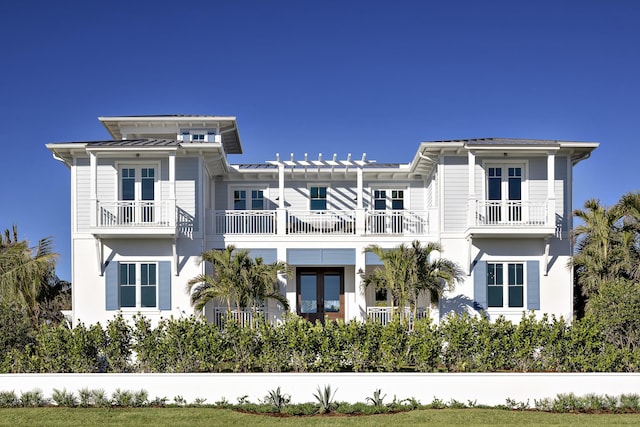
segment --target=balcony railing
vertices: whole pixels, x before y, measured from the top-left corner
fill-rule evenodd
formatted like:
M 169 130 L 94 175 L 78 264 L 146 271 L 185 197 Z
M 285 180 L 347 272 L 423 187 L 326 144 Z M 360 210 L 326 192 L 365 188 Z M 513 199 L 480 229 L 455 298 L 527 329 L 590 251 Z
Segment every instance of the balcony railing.
M 287 221 L 287 230 L 288 234 L 355 234 L 355 227 L 356 223 L 354 211 L 347 210 L 341 211 L 332 211 L 325 210 L 321 211 L 289 211 Z
M 166 200 L 164 201 L 126 201 L 98 202 L 97 221 L 97 226 L 106 228 L 151 227 L 175 227 L 175 202 Z
M 225 211 L 215 211 L 214 217 L 216 234 L 276 234 L 276 211 L 242 210 L 227 210 Z
M 226 307 L 214 307 L 213 310 L 212 323 L 217 326 L 222 326 L 225 320 L 232 321 L 236 321 L 243 327 L 255 327 L 259 320 L 263 320 L 272 326 L 276 326 L 282 319 L 282 310 L 258 308 L 258 309 L 254 311 L 250 309 L 237 310 L 231 310 L 230 313 Z
M 549 224 L 548 215 L 549 208 L 547 201 L 515 201 L 481 200 L 475 202 L 475 226 L 545 226 Z
M 394 314 L 399 314 L 400 308 L 387 306 L 385 307 L 379 307 L 376 306 L 372 307 L 367 307 L 367 317 L 372 321 L 381 323 L 382 325 L 386 325 L 392 321 Z M 416 320 L 427 317 L 428 312 L 425 307 L 418 307 L 416 310 Z M 405 317 L 411 324 L 413 321 L 413 311 L 408 307 L 403 307 Z
M 403 210 L 374 210 L 366 212 L 366 234 L 401 234 L 418 235 L 427 234 L 427 211 Z

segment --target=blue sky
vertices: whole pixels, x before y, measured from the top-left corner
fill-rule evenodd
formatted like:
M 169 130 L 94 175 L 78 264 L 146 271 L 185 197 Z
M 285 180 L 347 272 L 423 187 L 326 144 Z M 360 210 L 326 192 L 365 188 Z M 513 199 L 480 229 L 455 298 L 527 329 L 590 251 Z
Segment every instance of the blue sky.
M 34 243 L 41 237 L 53 235 L 60 255 L 57 272 L 64 279 L 70 279 L 70 172 L 43 147 L 48 142 L 84 141 L 109 137 L 96 116 L 150 114 L 204 114 L 237 116 L 245 155 L 231 157 L 233 162 L 262 162 L 275 159 L 275 153 L 316 156 L 319 152 L 344 158 L 349 153 L 383 162 L 409 162 L 421 141 L 489 137 L 536 138 L 601 142 L 591 158 L 575 168 L 574 207 L 593 197 L 610 206 L 624 193 L 639 190 L 640 76 L 640 0 L 439 1 L 161 1 L 24 1 L 3 2 L 0 18 L 0 184 L 0 230 L 17 223 L 22 236 Z

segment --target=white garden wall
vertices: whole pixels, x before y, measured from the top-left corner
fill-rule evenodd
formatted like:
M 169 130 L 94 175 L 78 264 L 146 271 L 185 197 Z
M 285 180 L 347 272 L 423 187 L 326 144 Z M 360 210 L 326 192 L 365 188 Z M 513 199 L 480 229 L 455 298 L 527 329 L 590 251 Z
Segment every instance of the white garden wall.
M 447 403 L 452 399 L 465 403 L 475 400 L 477 404 L 495 405 L 504 404 L 507 398 L 520 402 L 530 401 L 531 406 L 535 399 L 552 398 L 561 393 L 574 393 L 580 397 L 590 393 L 615 395 L 635 393 L 640 394 L 640 374 L 618 373 L 442 373 L 332 373 L 274 374 L 262 373 L 240 374 L 0 374 L 0 391 L 15 391 L 18 395 L 22 392 L 40 389 L 46 397 L 51 397 L 54 388 L 75 392 L 83 388 L 103 389 L 110 395 L 117 389 L 135 391 L 145 389 L 149 394 L 149 398 L 166 397 L 172 403 L 174 396 L 182 396 L 190 404 L 197 398 L 206 398 L 206 403 L 211 404 L 224 398 L 235 404 L 238 397 L 247 395 L 249 400 L 256 403 L 270 391 L 280 386 L 283 393 L 290 394 L 294 403 L 315 402 L 313 395 L 318 386 L 330 385 L 336 392 L 335 399 L 339 401 L 363 402 L 377 389 L 381 389 L 387 403 L 395 397 L 402 399 L 413 397 L 425 404 L 432 402 L 435 397 Z

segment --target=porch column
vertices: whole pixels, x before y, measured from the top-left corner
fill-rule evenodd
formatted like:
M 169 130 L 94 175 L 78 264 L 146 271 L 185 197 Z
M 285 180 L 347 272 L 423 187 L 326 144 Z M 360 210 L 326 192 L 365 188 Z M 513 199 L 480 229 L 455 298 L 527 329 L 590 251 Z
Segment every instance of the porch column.
M 362 167 L 358 167 L 357 171 L 356 206 L 355 219 L 356 235 L 365 235 L 365 217 L 363 199 L 364 196 L 363 191 L 363 172 Z
M 282 235 L 286 234 L 287 226 L 285 203 L 284 180 L 284 166 L 281 162 L 278 165 L 278 177 L 279 181 L 278 198 L 278 207 L 276 211 L 277 229 L 277 234 Z
M 171 152 L 168 159 L 169 167 L 169 174 L 168 178 L 169 182 L 169 200 L 165 203 L 168 203 L 167 210 L 167 220 L 170 225 L 176 225 L 176 206 L 175 199 L 176 201 L 175 184 L 175 152 Z M 177 276 L 177 267 L 175 272 Z M 200 173 L 199 176 L 203 176 Z
M 97 212 L 98 212 L 97 205 L 97 158 L 96 153 L 90 151 L 89 155 L 90 163 L 90 226 L 96 227 L 100 225 L 98 221 Z
M 548 186 L 547 211 L 547 225 L 551 226 L 555 226 L 556 222 L 555 215 L 555 201 L 556 197 L 555 192 L 555 153 L 551 152 L 552 153 L 548 153 L 547 162 L 547 182 Z
M 356 320 L 365 321 L 367 313 L 366 296 L 362 284 L 362 278 L 360 272 L 364 273 L 366 268 L 366 256 L 362 247 L 356 247 L 355 262 L 355 287 L 353 304 L 350 305 L 346 314 L 350 320 Z
M 470 149 L 468 152 L 468 215 L 467 226 L 470 227 L 476 224 L 476 203 L 477 201 L 475 189 L 475 154 Z

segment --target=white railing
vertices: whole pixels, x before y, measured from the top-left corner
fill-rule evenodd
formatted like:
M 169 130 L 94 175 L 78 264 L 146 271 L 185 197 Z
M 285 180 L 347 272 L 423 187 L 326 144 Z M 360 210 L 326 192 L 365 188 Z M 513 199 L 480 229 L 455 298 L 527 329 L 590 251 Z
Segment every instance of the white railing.
M 397 307 L 389 307 L 391 306 L 379 307 L 375 306 L 373 307 L 367 307 L 367 317 L 372 321 L 381 323 L 382 325 L 386 325 L 392 321 L 394 313 L 398 314 L 401 308 Z M 418 307 L 416 310 L 416 320 L 427 317 L 427 311 L 425 307 Z M 409 319 L 410 324 L 413 322 L 413 310 L 409 307 L 404 307 L 405 318 Z
M 242 327 L 254 327 L 259 319 L 263 319 L 270 325 L 275 326 L 281 321 L 282 313 L 280 310 L 259 308 L 254 311 L 251 309 L 234 310 L 228 311 L 227 307 L 214 307 L 213 312 L 212 323 L 217 326 L 222 326 L 226 318 L 227 319 L 239 322 Z
M 97 227 L 170 227 L 175 226 L 175 202 L 164 200 L 166 201 L 126 201 L 98 202 L 97 217 Z
M 261 210 L 225 210 L 223 211 L 215 211 L 214 217 L 215 233 L 218 234 L 276 234 L 276 211 L 269 210 L 265 211 Z
M 356 224 L 354 211 L 346 210 L 337 210 L 332 211 L 325 210 L 321 211 L 289 211 L 287 221 L 287 234 L 345 234 L 343 235 L 355 234 Z
M 545 201 L 513 201 L 481 200 L 475 202 L 475 226 L 494 226 L 498 225 L 503 226 L 543 226 L 548 225 L 548 203 Z
M 427 211 L 405 210 L 371 210 L 366 212 L 365 216 L 366 220 L 366 234 L 394 234 L 417 235 L 427 234 L 428 226 L 428 219 Z

